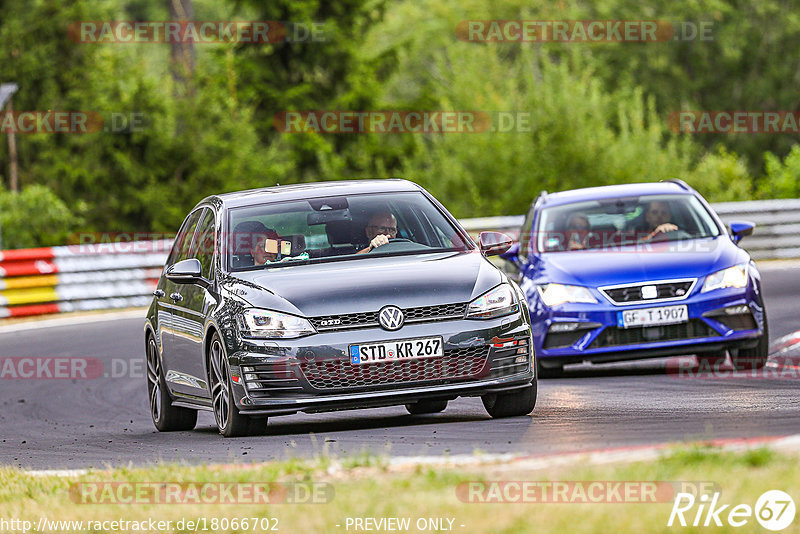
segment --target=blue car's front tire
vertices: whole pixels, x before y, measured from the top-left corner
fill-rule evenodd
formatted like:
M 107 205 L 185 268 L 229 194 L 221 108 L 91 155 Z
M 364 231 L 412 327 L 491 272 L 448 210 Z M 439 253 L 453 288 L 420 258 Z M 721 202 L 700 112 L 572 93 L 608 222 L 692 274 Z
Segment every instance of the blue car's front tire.
M 738 370 L 753 370 L 763 368 L 767 362 L 769 357 L 769 335 L 767 318 L 765 311 L 764 316 L 764 324 L 763 333 L 756 346 L 748 349 L 740 349 L 731 353 L 731 360 L 734 368 Z

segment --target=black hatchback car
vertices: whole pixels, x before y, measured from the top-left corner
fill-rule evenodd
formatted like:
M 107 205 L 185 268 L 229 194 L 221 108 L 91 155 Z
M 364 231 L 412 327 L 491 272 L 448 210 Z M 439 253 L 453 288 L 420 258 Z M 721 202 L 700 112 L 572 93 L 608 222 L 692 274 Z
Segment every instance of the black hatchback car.
M 532 412 L 537 397 L 530 320 L 523 292 L 485 257 L 507 251 L 512 240 L 496 232 L 483 232 L 477 245 L 446 209 L 421 187 L 404 180 L 369 180 L 282 186 L 211 196 L 197 204 L 180 229 L 149 308 L 145 328 L 148 387 L 152 417 L 158 431 L 185 430 L 195 427 L 198 410 L 212 410 L 220 433 L 227 437 L 263 433 L 268 416 L 402 405 L 412 414 L 440 412 L 458 396 L 480 396 L 491 417 L 519 416 Z

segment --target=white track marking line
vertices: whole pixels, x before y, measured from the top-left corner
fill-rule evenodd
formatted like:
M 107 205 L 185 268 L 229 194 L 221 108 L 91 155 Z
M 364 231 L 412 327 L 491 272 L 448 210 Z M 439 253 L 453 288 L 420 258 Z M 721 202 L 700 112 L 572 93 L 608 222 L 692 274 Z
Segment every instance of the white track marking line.
M 0 326 L 0 334 L 31 330 L 36 329 L 53 327 L 70 326 L 93 323 L 126 319 L 139 318 L 144 322 L 146 313 L 145 309 L 127 311 L 89 314 L 73 317 L 56 318 L 29 322 L 23 322 Z

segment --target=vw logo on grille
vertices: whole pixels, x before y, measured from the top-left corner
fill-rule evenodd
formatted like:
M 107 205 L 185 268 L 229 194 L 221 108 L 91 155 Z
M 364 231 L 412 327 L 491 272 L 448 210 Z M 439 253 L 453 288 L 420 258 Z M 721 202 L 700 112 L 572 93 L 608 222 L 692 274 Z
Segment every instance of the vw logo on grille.
M 379 322 L 384 329 L 392 331 L 397 330 L 402 327 L 404 320 L 404 316 L 402 310 L 395 306 L 386 306 L 379 311 Z

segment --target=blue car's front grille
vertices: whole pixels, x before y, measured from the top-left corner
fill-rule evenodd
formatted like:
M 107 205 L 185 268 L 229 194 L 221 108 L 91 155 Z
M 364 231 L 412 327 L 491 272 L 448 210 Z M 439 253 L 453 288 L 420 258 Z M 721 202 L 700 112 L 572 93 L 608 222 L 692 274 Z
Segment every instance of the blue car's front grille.
M 693 319 L 686 323 L 651 327 L 618 328 L 614 327 L 609 327 L 602 331 L 592 343 L 589 348 L 598 348 L 650 343 L 719 336 L 718 333 L 701 320 Z
M 641 302 L 656 302 L 660 300 L 676 300 L 686 298 L 695 282 L 695 279 L 680 280 L 663 282 L 639 283 L 632 285 L 608 287 L 599 288 L 613 302 L 619 304 L 629 304 Z M 645 297 L 642 292 L 642 287 L 655 286 L 656 290 L 656 296 Z

